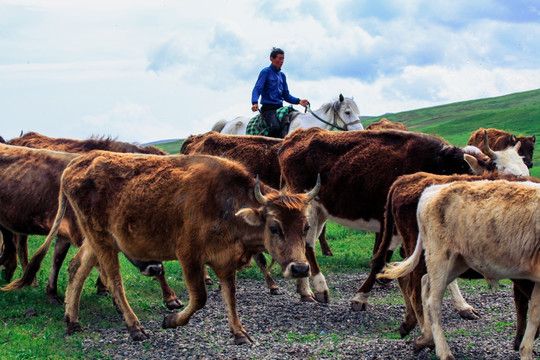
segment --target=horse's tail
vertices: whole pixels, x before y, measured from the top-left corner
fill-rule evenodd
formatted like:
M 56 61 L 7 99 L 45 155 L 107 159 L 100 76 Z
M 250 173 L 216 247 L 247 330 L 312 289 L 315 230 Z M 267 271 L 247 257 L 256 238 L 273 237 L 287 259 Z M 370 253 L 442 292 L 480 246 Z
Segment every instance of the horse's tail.
M 383 272 L 378 274 L 377 277 L 379 279 L 396 279 L 400 277 L 404 276 L 412 272 L 417 265 L 422 255 L 423 247 L 423 243 L 421 235 L 419 234 L 417 242 L 415 249 L 413 253 L 410 257 L 405 260 L 401 262 L 396 262 L 389 264 L 384 267 Z
M 53 225 L 45 241 L 32 257 L 25 269 L 21 278 L 14 281 L 2 288 L 0 290 L 4 291 L 19 290 L 32 284 L 41 265 L 43 259 L 47 253 L 52 243 L 58 232 L 61 223 L 63 219 L 68 202 L 61 188 L 59 196 L 59 205 L 56 217 Z
M 225 126 L 227 122 L 227 120 L 221 120 L 214 124 L 211 130 L 212 131 L 221 132 Z

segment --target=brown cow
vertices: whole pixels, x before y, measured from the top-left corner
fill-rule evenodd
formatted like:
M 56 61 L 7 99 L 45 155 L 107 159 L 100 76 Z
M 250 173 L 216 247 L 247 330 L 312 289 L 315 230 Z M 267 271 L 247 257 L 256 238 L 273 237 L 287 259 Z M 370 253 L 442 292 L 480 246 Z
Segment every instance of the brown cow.
M 213 155 L 240 162 L 248 171 L 253 176 L 259 176 L 261 181 L 274 188 L 281 188 L 281 174 L 277 154 L 281 146 L 282 140 L 263 136 L 252 136 L 226 135 L 213 131 L 207 133 L 188 137 L 183 143 L 181 148 L 180 153 L 187 155 Z M 279 294 L 278 286 L 274 280 L 270 275 L 266 264 L 266 260 L 263 254 L 258 254 L 254 258 L 257 264 L 260 268 L 264 276 L 266 284 L 272 294 Z M 326 240 L 324 230 L 319 237 L 319 240 L 323 254 L 331 256 L 332 252 Z M 312 297 L 308 298 L 302 298 L 303 301 L 312 301 Z
M 393 130 L 375 131 L 332 132 L 314 128 L 296 131 L 285 138 L 278 156 L 283 176 L 289 189 L 296 192 L 312 187 L 311 177 L 321 174 L 322 187 L 311 215 L 312 230 L 308 236 L 308 257 L 311 267 L 316 301 L 329 302 L 329 291 L 325 280 L 318 266 L 313 249 L 314 239 L 328 218 L 345 226 L 365 231 L 377 231 L 375 250 L 380 242 L 380 228 L 383 223 L 386 196 L 393 181 L 400 175 L 422 171 L 442 174 L 469 173 L 470 167 L 463 157 L 466 151 L 477 158 L 480 167 L 484 168 L 504 170 L 508 169 L 519 174 L 528 174 L 528 170 L 517 153 L 512 149 L 494 153 L 490 162 L 486 164 L 485 157 L 476 147 L 458 148 L 438 137 L 414 132 Z M 312 294 L 307 280 L 299 280 L 299 292 L 306 296 Z M 357 311 L 365 309 L 363 299 L 357 295 L 352 301 L 352 308 Z
M 419 232 L 417 244 L 413 254 L 403 262 L 389 265 L 379 277 L 384 278 L 394 278 L 403 277 L 414 269 L 424 254 L 428 272 L 422 278 L 422 301 L 425 305 L 424 310 L 424 326 L 421 337 L 415 341 L 415 350 L 435 344 L 437 356 L 443 359 L 454 359 L 444 337 L 441 324 L 442 297 L 448 284 L 469 269 L 479 272 L 490 284 L 505 278 L 530 280 L 536 285 L 540 283 L 540 271 L 538 254 L 540 247 L 540 184 L 531 182 L 511 182 L 503 180 L 473 182 L 458 181 L 447 184 L 433 185 L 425 189 L 420 198 L 418 205 L 417 217 Z M 521 359 L 533 359 L 533 343 L 540 321 L 540 287 L 535 285 L 531 297 L 531 306 L 526 330 L 519 350 Z
M 147 337 L 144 329 L 130 308 L 125 297 L 118 261 L 118 251 L 141 260 L 169 260 L 178 259 L 182 267 L 189 294 L 189 304 L 182 312 L 167 315 L 163 322 L 164 329 L 187 324 L 193 313 L 204 306 L 207 298 L 203 269 L 205 264 L 210 266 L 218 277 L 227 307 L 229 326 L 236 344 L 246 343 L 252 340 L 240 323 L 236 309 L 236 271 L 250 262 L 251 256 L 264 250 L 269 252 L 281 266 L 285 277 L 295 278 L 309 276 L 309 266 L 305 257 L 305 238 L 309 229 L 307 214 L 309 203 L 317 194 L 320 182 L 307 194 L 281 193 L 254 180 L 239 163 L 211 156 L 160 156 L 121 154 L 99 151 L 74 159 L 63 173 L 59 209 L 54 227 L 37 254 L 47 250 L 61 221 L 68 200 L 72 206 L 85 237 L 85 242 L 70 264 L 65 317 L 69 333 L 80 330 L 78 311 L 81 291 L 89 272 L 98 261 L 114 298 L 123 313 L 131 338 L 139 341 Z
M 535 178 L 504 175 L 494 172 L 476 176 L 470 175 L 458 175 L 446 176 L 421 172 L 413 174 L 400 176 L 392 185 L 389 191 L 385 211 L 385 225 L 381 244 L 372 261 L 372 270 L 359 291 L 364 294 L 366 301 L 376 276 L 385 265 L 389 250 L 396 246 L 391 244 L 395 230 L 401 236 L 402 242 L 403 256 L 410 257 L 415 249 L 419 232 L 416 217 L 418 202 L 423 190 L 434 184 L 445 184 L 457 181 L 476 181 L 505 179 L 512 181 L 528 181 L 539 182 Z M 398 279 L 405 300 L 406 312 L 405 318 L 399 329 L 402 337 L 410 333 L 418 321 L 421 329 L 424 327 L 423 310 L 421 299 L 421 279 L 426 271 L 424 260 L 420 259 L 419 263 L 414 270 L 403 278 Z M 516 281 L 515 292 L 516 309 L 518 314 L 518 324 L 515 344 L 519 345 L 525 329 L 526 316 L 529 298 L 532 290 L 531 284 L 523 280 Z M 462 317 L 471 319 L 477 318 L 476 313 L 463 299 L 455 282 L 449 285 L 454 304 Z M 467 277 L 472 277 L 475 275 L 468 272 Z M 475 161 L 468 157 L 467 161 Z M 475 163 L 470 165 L 475 168 Z
M 391 121 L 385 118 L 383 118 L 377 122 L 369 124 L 366 128 L 365 130 L 384 130 L 389 129 L 402 130 L 406 131 L 408 130 L 406 126 L 400 123 L 394 122 Z
M 58 152 L 43 149 L 6 145 L 0 145 L 0 169 L 3 175 L 0 180 L 0 223 L 5 245 L 1 260 L 6 268 L 8 282 L 17 266 L 15 250 L 16 247 L 24 272 L 20 284 L 26 286 L 34 282 L 35 275 L 39 269 L 41 260 L 37 263 L 33 263 L 31 268 L 27 269 L 27 234 L 46 235 L 50 230 L 57 208 L 57 199 L 60 186 L 60 178 L 63 171 L 68 164 L 77 154 Z M 46 291 L 48 301 L 55 304 L 64 304 L 58 296 L 57 287 L 58 273 L 71 245 L 82 246 L 82 237 L 74 218 L 70 216 L 66 221 L 70 221 L 70 225 L 61 231 L 56 243 L 48 281 Z M 182 306 L 181 302 L 167 283 L 163 271 L 163 265 L 155 262 L 149 263 L 143 263 L 130 259 L 141 271 L 145 275 L 155 275 L 161 286 L 165 302 L 168 308 L 175 309 Z M 145 148 L 129 146 L 127 150 L 145 151 Z M 98 293 L 104 293 L 104 287 L 98 281 Z M 105 147 L 115 142 L 107 140 L 101 145 Z M 115 150 L 122 150 L 117 145 Z M 40 146 L 46 145 L 41 141 Z
M 488 141 L 489 146 L 494 150 L 503 150 L 509 147 L 514 147 L 518 142 L 521 143 L 518 153 L 523 157 L 524 161 L 528 168 L 532 168 L 533 164 L 532 162 L 535 140 L 535 135 L 531 136 L 523 136 L 521 135 L 517 137 L 502 130 L 492 128 L 485 130 L 487 129 L 480 128 L 480 129 L 472 133 L 467 145 L 473 145 L 482 148 L 484 141 L 484 131 L 487 131 L 489 140 Z

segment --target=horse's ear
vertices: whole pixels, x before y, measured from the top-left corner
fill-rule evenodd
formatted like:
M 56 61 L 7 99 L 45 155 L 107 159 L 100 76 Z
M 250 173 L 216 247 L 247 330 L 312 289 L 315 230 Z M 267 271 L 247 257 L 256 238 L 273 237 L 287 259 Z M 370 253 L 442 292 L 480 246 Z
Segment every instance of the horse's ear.
M 344 98 L 342 94 L 340 94 L 339 97 L 339 101 L 342 102 L 344 101 Z

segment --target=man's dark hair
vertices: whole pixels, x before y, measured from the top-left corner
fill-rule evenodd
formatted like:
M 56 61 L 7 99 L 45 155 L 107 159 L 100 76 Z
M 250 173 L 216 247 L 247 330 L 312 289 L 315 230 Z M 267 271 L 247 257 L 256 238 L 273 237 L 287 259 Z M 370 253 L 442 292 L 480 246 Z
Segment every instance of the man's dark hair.
M 271 58 L 276 58 L 279 54 L 283 54 L 284 56 L 284 52 L 283 50 L 279 48 L 273 47 L 271 52 L 270 55 Z

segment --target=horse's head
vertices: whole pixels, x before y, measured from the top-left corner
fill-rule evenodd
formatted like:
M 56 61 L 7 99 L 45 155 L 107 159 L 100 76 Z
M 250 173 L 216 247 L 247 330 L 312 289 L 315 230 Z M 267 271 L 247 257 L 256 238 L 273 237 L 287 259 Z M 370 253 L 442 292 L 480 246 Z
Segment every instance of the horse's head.
M 347 98 L 340 94 L 338 99 L 334 102 L 332 107 L 334 111 L 337 116 L 338 124 L 347 130 L 363 130 L 364 128 L 361 122 L 360 118 L 360 114 L 358 106 L 352 98 Z

